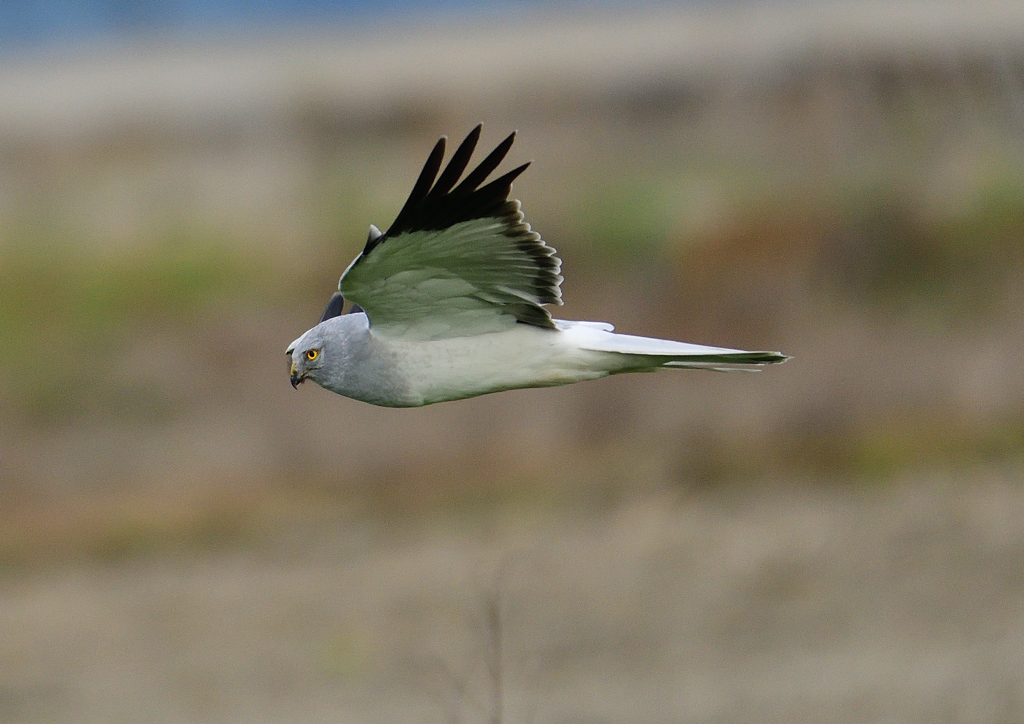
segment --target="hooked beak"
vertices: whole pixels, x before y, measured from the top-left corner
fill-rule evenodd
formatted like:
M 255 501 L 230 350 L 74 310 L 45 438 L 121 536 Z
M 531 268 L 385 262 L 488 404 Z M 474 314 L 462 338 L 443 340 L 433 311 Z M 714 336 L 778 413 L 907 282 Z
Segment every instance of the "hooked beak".
M 305 373 L 301 374 L 297 372 L 294 362 L 291 367 L 290 374 L 290 381 L 293 388 L 297 389 L 298 385 L 305 381 Z

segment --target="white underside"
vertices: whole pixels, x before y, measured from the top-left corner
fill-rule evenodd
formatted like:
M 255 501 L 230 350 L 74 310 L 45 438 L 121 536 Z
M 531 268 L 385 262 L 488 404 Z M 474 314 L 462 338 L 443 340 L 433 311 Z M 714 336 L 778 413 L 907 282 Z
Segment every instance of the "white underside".
M 424 342 L 410 342 L 388 339 L 379 340 L 395 357 L 414 404 L 427 404 L 517 388 L 555 386 L 603 377 L 611 373 L 605 353 L 582 349 L 576 343 L 571 332 L 547 330 L 519 323 L 507 331 Z

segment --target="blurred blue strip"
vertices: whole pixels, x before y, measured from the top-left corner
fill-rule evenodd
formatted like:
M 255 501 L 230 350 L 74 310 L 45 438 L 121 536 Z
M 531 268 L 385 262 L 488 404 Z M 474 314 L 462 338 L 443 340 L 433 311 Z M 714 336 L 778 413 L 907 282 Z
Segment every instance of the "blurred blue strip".
M 21 47 L 47 47 L 93 39 L 112 40 L 128 39 L 141 35 L 192 35 L 236 29 L 273 28 L 320 23 L 339 24 L 407 12 L 449 12 L 461 9 L 496 9 L 502 6 L 619 5 L 637 2 L 577 0 L 219 0 L 22 0 L 18 2 L 0 2 L 0 46 L 9 51 Z

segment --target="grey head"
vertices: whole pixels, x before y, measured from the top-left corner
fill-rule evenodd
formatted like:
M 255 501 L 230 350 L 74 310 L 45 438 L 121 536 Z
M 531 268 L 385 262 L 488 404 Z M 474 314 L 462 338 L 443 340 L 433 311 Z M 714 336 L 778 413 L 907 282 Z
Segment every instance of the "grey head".
M 291 383 L 294 389 L 308 377 L 323 386 L 323 375 L 317 373 L 332 363 L 341 365 L 340 343 L 345 333 L 331 335 L 328 330 L 338 327 L 339 331 L 344 327 L 365 328 L 369 325 L 365 313 L 358 305 L 353 304 L 347 314 L 343 314 L 345 299 L 339 291 L 333 293 L 318 324 L 288 346 L 286 352 L 290 360 Z M 332 322 L 341 316 L 359 315 L 363 318 L 342 325 L 325 323 Z M 371 223 L 368 238 L 368 245 L 384 235 Z M 325 359 L 322 355 L 329 350 L 329 356 Z
M 295 388 L 307 379 L 311 379 L 321 386 L 329 386 L 330 382 L 339 379 L 342 373 L 350 342 L 369 327 L 365 314 L 356 313 L 332 317 L 320 323 L 295 340 L 286 350 L 290 363 L 290 382 Z

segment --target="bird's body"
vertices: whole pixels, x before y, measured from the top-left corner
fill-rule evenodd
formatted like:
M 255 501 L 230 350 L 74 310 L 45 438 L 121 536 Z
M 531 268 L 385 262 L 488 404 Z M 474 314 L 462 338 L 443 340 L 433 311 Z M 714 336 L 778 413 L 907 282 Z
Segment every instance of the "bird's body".
M 321 386 L 338 394 L 373 404 L 390 407 L 412 407 L 518 388 L 559 386 L 625 372 L 651 371 L 674 367 L 728 369 L 744 361 L 736 356 L 758 354 L 613 333 L 610 324 L 556 320 L 554 330 L 518 323 L 506 330 L 476 335 L 421 341 L 372 333 L 366 314 L 356 313 L 329 318 L 295 342 L 296 348 L 316 343 L 325 359 Z
M 455 188 L 479 137 L 479 126 L 465 140 L 435 183 L 444 149 L 444 138 L 435 148 L 410 197 L 392 227 L 383 235 L 372 226 L 366 247 L 346 271 L 321 321 L 288 347 L 293 386 L 309 378 L 330 391 L 365 402 L 388 407 L 412 407 L 518 388 L 564 385 L 625 372 L 651 371 L 663 368 L 754 369 L 788 359 L 779 352 L 750 352 L 613 333 L 610 323 L 553 320 L 543 304 L 561 304 L 559 262 L 553 250 L 524 222 L 518 201 L 507 200 L 512 180 L 526 168 L 522 166 L 486 186 L 479 187 L 508 151 L 514 135 L 509 137 Z M 356 302 L 353 313 L 342 314 L 343 294 Z
M 334 336 L 341 342 L 336 349 L 340 363 L 323 386 L 341 395 L 379 405 L 394 407 L 418 406 L 516 388 L 560 385 L 603 376 L 609 372 L 600 370 L 599 353 L 573 349 L 565 334 L 519 323 L 505 331 L 424 341 L 412 341 L 371 333 L 366 315 L 358 313 L 336 317 L 321 324 L 323 336 Z

